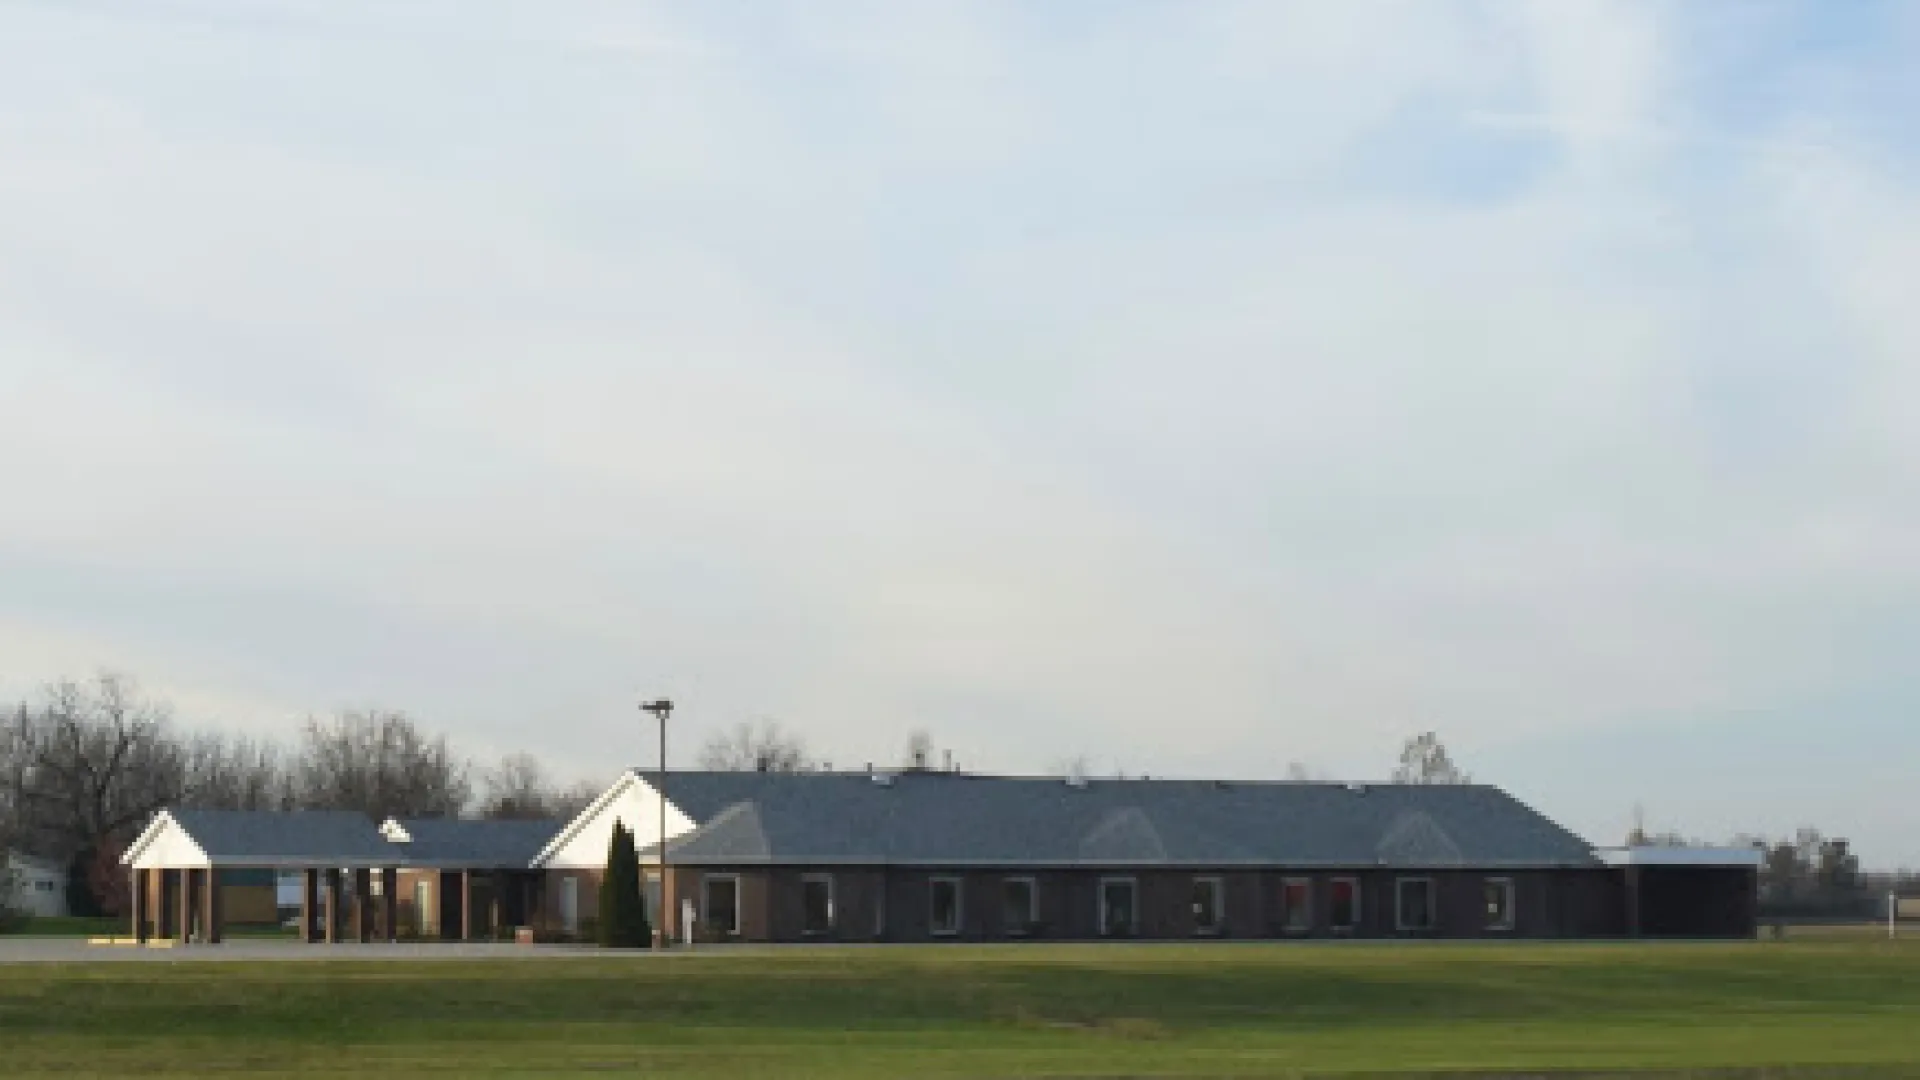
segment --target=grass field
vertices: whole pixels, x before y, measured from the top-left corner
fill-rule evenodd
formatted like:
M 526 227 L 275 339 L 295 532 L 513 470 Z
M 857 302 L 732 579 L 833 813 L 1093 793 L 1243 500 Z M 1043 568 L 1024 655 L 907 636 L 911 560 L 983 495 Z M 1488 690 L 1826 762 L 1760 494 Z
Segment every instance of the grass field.
M 123 935 L 129 930 L 127 919 L 120 917 L 36 917 L 23 918 L 13 935 L 27 937 L 85 937 Z M 294 938 L 294 930 L 276 926 L 257 925 L 253 926 L 231 926 L 226 929 L 227 936 L 241 938 Z
M 1920 942 L 1827 935 L 1817 940 L 1706 945 L 1261 945 L 866 949 L 505 961 L 69 964 L 0 966 L 0 1075 L 269 1075 L 450 1076 L 658 1075 L 718 1077 L 1243 1076 L 1324 1073 L 1670 1072 L 1769 1069 L 1765 1075 L 1920 1075 Z
M 14 933 L 24 936 L 68 936 L 83 937 L 126 932 L 127 920 L 117 918 L 61 917 L 32 916 L 21 919 Z

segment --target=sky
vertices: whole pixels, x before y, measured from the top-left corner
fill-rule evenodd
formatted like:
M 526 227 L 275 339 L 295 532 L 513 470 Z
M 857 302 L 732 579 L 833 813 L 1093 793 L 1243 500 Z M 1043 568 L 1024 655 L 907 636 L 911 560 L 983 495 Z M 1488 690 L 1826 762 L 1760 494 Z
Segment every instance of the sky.
M 1708 839 L 1813 826 L 1852 839 L 1869 864 L 1920 866 L 1912 784 L 1920 743 L 1920 219 L 1920 8 L 1895 2 L 1078 0 L 1045 3 L 501 0 L 0 0 L 0 698 L 105 668 L 131 674 L 191 724 L 285 737 L 305 715 L 367 705 L 404 710 L 480 757 L 528 749 L 567 777 L 602 778 L 654 754 L 642 697 L 673 696 L 675 752 L 745 719 L 774 718 L 839 767 L 899 759 L 909 731 L 925 728 L 969 770 L 1032 772 L 1078 755 L 1132 775 L 1278 777 L 1296 760 L 1337 778 L 1384 778 L 1408 734 L 1436 730 L 1462 765 L 1599 843 L 1617 843 L 1634 820 Z

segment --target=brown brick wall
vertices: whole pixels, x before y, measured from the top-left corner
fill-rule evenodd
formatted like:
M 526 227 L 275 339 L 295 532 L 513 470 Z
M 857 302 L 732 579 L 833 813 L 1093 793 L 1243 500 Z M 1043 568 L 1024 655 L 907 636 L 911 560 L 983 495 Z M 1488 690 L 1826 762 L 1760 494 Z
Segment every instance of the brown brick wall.
M 844 868 L 833 869 L 835 921 L 831 932 L 814 938 L 804 934 L 803 869 L 742 867 L 676 870 L 678 895 L 693 898 L 705 920 L 703 879 L 724 873 L 739 880 L 740 939 L 750 941 L 844 941 L 1021 940 L 1004 913 L 1004 881 L 1010 877 L 1032 878 L 1038 890 L 1038 923 L 1030 937 L 1046 940 L 1099 939 L 1099 889 L 1104 878 L 1127 878 L 1135 882 L 1138 938 L 1175 941 L 1200 937 L 1194 907 L 1196 877 L 1218 878 L 1225 898 L 1220 930 L 1206 937 L 1248 941 L 1282 937 L 1280 889 L 1287 878 L 1308 880 L 1312 919 L 1306 937 L 1335 937 L 1330 921 L 1333 880 L 1348 876 L 1360 885 L 1360 918 L 1353 937 L 1520 938 L 1607 936 L 1621 932 L 1623 907 L 1619 875 L 1602 869 L 1559 871 L 1386 871 L 1376 868 L 1299 871 L 972 870 Z M 1396 881 L 1416 877 L 1432 880 L 1436 919 L 1431 931 L 1401 931 L 1396 924 Z M 936 938 L 931 933 L 932 881 L 937 878 L 958 878 L 962 897 L 960 933 Z M 1501 931 L 1486 926 L 1483 889 L 1488 877 L 1513 881 L 1514 927 Z M 713 927 L 702 926 L 702 938 L 711 937 Z

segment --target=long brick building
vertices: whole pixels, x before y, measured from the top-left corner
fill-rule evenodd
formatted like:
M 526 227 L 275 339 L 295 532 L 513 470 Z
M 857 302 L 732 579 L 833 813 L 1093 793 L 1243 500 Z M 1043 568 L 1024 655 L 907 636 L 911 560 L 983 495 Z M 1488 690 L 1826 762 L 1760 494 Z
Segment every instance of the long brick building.
M 304 924 L 312 940 L 495 937 L 524 928 L 549 940 L 589 935 L 612 826 L 619 820 L 639 835 L 653 924 L 678 939 L 755 942 L 984 941 L 1135 939 L 1745 937 L 1755 932 L 1757 854 L 1747 851 L 1655 850 L 1601 851 L 1495 787 L 995 777 L 943 772 L 779 773 L 658 772 L 630 769 L 572 822 L 368 821 L 341 815 L 162 813 L 125 859 L 136 878 L 137 934 L 218 938 L 219 871 L 270 868 L 302 872 Z M 658 840 L 664 818 L 666 841 L 664 903 Z

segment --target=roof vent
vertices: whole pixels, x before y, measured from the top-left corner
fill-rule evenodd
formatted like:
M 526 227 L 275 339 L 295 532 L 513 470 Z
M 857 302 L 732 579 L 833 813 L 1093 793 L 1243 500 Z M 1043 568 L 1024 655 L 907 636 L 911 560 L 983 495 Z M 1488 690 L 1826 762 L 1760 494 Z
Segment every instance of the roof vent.
M 876 785 L 882 787 L 892 787 L 894 782 L 894 776 L 889 773 L 874 773 L 872 776 L 872 782 Z

